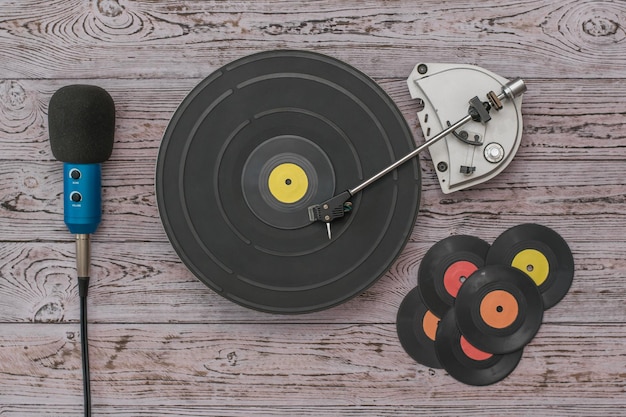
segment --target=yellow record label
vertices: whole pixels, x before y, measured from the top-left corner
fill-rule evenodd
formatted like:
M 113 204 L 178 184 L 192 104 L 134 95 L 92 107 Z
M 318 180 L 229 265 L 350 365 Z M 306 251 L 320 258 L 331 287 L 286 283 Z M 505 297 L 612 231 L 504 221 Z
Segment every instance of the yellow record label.
M 516 268 L 524 272 L 531 277 L 537 286 L 543 284 L 548 277 L 549 273 L 549 263 L 545 255 L 543 255 L 540 251 L 533 249 L 526 249 L 519 252 L 512 261 L 511 265 Z
M 271 172 L 268 179 L 268 185 L 270 193 L 277 200 L 282 203 L 289 204 L 297 202 L 304 197 L 308 189 L 308 178 L 304 170 L 298 165 L 291 163 L 284 163 L 275 167 Z

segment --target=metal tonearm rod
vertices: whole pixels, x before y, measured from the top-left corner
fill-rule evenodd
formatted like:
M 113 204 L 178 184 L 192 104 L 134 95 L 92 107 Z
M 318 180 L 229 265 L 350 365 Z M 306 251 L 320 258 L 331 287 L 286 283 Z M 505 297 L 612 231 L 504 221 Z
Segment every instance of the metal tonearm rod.
M 344 191 L 322 203 L 308 207 L 309 221 L 321 221 L 326 223 L 328 238 L 332 238 L 330 223 L 337 218 L 343 217 L 346 212 L 351 210 L 351 204 L 347 201 L 354 195 L 413 158 L 425 149 L 457 130 L 462 126 L 471 121 L 479 122 L 484 124 L 491 120 L 489 112 L 493 108 L 499 111 L 503 106 L 505 100 L 513 100 L 523 94 L 526 90 L 526 83 L 520 78 L 515 78 L 502 86 L 501 94 L 497 94 L 491 91 L 486 94 L 488 101 L 482 101 L 476 96 L 469 101 L 468 114 L 439 133 L 411 152 L 354 187 Z

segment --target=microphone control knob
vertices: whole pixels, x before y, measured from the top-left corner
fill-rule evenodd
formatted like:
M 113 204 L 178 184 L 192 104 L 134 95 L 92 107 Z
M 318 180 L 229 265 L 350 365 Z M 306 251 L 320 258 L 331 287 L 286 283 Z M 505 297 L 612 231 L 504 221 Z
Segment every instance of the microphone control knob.
M 74 192 L 70 194 L 70 198 L 72 201 L 77 203 L 82 201 L 82 195 L 78 192 Z
M 77 169 L 72 169 L 70 172 L 70 176 L 73 180 L 77 180 L 80 179 L 81 175 L 81 172 Z

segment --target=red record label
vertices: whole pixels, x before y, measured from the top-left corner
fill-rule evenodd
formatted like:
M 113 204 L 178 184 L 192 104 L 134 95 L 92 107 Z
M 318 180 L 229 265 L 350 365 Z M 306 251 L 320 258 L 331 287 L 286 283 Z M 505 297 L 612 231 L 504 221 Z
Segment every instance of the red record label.
M 474 272 L 479 268 L 476 265 L 468 261 L 457 261 L 450 265 L 445 272 L 443 280 L 445 289 L 451 296 L 456 298 L 458 291 L 465 280 Z

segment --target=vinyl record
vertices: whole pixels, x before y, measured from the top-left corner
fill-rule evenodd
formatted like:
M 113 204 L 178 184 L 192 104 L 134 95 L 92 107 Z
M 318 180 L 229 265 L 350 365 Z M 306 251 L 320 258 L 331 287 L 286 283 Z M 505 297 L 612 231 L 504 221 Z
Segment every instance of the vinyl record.
M 422 260 L 418 272 L 418 286 L 425 304 L 437 316 L 442 317 L 453 304 L 459 290 L 464 281 L 474 272 L 485 264 L 486 257 L 489 247 L 488 243 L 476 237 L 464 235 L 455 235 L 444 239 L 438 242 L 429 249 Z
M 446 313 L 440 322 L 436 333 L 435 350 L 440 363 L 447 372 L 457 380 L 466 384 L 480 386 L 492 384 L 502 380 L 514 370 L 522 357 L 523 349 L 506 354 L 498 355 L 485 352 L 475 347 L 467 341 L 458 329 L 455 318 L 456 314 L 454 307 Z
M 567 293 L 572 283 L 574 274 L 574 261 L 570 248 L 562 237 L 552 229 L 538 224 L 523 224 L 511 228 L 500 235 L 494 242 L 487 256 L 487 264 L 495 264 L 510 265 L 524 272 L 533 279 L 542 295 L 544 308 L 549 309 L 560 301 Z
M 352 197 L 352 212 L 332 223 L 332 240 L 328 240 L 325 223 L 309 221 L 307 207 L 320 203 L 368 178 L 415 148 L 412 134 L 396 105 L 376 83 L 355 68 L 328 56 L 304 51 L 268 51 L 242 58 L 219 69 L 194 88 L 177 109 L 164 135 L 157 161 L 156 192 L 159 211 L 167 235 L 181 259 L 199 279 L 219 294 L 246 307 L 274 313 L 302 313 L 328 308 L 359 294 L 387 272 L 407 242 L 416 218 L 420 197 L 420 171 L 417 157 Z
M 398 337 L 404 350 L 416 361 L 421 364 L 433 368 L 442 368 L 436 356 L 434 344 L 439 318 L 434 315 L 423 303 L 417 287 L 414 287 L 406 296 L 403 300 L 398 311 L 396 323 Z
M 455 309 L 458 327 L 467 340 L 479 349 L 491 353 L 500 354 L 509 353 L 523 348 L 535 335 L 539 329 L 543 316 L 543 308 L 541 296 L 537 287 L 529 277 L 517 269 L 509 266 L 499 265 L 489 265 L 480 269 L 470 276 L 459 291 L 455 304 Z

